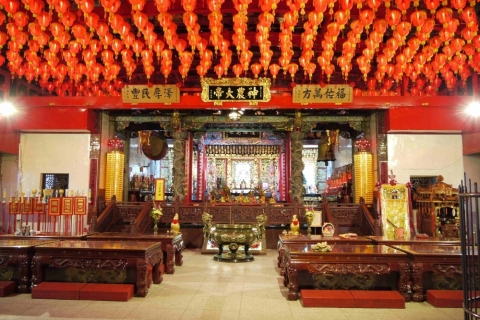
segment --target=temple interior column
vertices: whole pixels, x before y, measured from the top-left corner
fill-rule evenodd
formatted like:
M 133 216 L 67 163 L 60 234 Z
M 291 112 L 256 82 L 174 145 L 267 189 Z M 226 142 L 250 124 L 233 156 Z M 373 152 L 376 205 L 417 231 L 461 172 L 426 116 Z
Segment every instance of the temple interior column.
M 290 188 L 292 201 L 298 201 L 298 203 L 303 203 L 303 174 L 304 164 L 302 160 L 303 140 L 304 136 L 304 132 L 293 132 L 290 134 L 291 140 L 291 165 Z
M 186 180 L 185 169 L 185 141 L 187 137 L 187 132 L 183 131 L 176 131 L 172 133 L 174 141 L 173 149 L 174 147 L 173 166 L 173 196 L 176 201 L 184 201 L 185 197 L 185 184 Z

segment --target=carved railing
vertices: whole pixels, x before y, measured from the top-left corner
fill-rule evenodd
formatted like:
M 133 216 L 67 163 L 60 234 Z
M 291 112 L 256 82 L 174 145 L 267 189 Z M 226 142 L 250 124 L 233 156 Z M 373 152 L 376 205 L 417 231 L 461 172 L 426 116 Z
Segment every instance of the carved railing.
M 205 211 L 213 216 L 213 223 L 257 223 L 256 217 L 264 213 L 267 217 L 267 226 L 285 224 L 290 224 L 293 216 L 296 215 L 301 224 L 306 223 L 305 216 L 305 209 L 303 204 L 295 203 L 259 204 L 216 203 L 216 204 L 204 202 L 192 203 L 172 202 L 174 203 L 161 203 L 163 215 L 160 221 L 162 223 L 170 222 L 176 213 L 178 213 L 180 223 L 203 224 L 202 215 Z
M 135 233 L 137 232 L 142 233 L 146 233 L 149 231 L 151 224 L 152 219 L 150 214 L 153 204 L 154 203 L 150 201 L 146 201 L 140 212 L 136 218 L 134 225 L 131 226 L 131 233 Z
M 148 229 L 149 215 L 152 204 L 152 202 L 117 202 L 115 196 L 113 196 L 110 202 L 97 219 L 95 225 L 95 231 L 100 232 L 108 232 L 116 224 L 129 225 L 134 227 L 129 231 L 136 232 L 135 228 L 139 226 L 142 228 Z M 147 227 L 144 227 L 146 223 Z
M 115 223 L 117 219 L 117 212 L 116 199 L 114 195 L 106 208 L 101 212 L 100 216 L 97 217 L 94 231 L 101 232 L 105 232 L 109 230 Z
M 377 236 L 381 235 L 381 231 L 379 222 L 378 217 L 374 217 L 371 213 L 375 210 L 371 205 L 370 207 L 366 205 L 364 200 L 361 196 L 360 200 L 360 204 L 358 208 L 358 223 L 360 227 L 362 235 L 373 235 Z

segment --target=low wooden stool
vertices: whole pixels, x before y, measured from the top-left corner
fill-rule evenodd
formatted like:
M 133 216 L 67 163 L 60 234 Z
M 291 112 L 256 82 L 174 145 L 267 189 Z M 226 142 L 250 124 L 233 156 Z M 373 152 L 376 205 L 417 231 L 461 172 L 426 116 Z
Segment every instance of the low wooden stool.
M 74 300 L 79 300 L 79 293 L 82 288 L 87 284 L 85 283 L 79 283 L 57 282 L 43 282 L 35 286 L 32 290 L 32 299 L 51 299 Z
M 0 297 L 5 297 L 10 295 L 14 293 L 15 291 L 15 281 L 0 281 Z
M 396 308 L 405 309 L 405 298 L 397 291 L 376 291 L 354 290 L 350 290 L 351 293 L 354 299 L 354 304 L 356 308 Z
M 354 308 L 354 299 L 352 295 L 349 290 L 321 290 L 305 289 L 301 291 L 301 303 L 303 307 L 323 307 L 346 308 Z
M 435 307 L 446 308 L 463 308 L 463 290 L 427 290 L 427 302 L 431 304 L 431 305 Z
M 80 300 L 87 300 L 110 301 L 128 301 L 133 297 L 134 293 L 134 284 L 111 284 L 89 283 L 84 286 L 80 291 Z

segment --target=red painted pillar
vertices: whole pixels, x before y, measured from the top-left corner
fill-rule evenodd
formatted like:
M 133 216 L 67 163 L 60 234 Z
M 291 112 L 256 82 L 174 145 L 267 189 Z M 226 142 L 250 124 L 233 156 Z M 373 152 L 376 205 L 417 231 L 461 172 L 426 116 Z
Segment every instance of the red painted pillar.
M 291 141 L 290 132 L 288 132 L 286 136 L 285 143 L 285 181 L 286 195 L 286 199 L 287 203 L 292 201 L 291 197 L 290 188 L 291 165 Z
M 193 135 L 190 131 L 188 133 L 185 145 L 185 168 L 186 190 L 185 194 L 184 203 L 186 203 L 191 202 L 192 196 L 192 175 L 193 141 Z
M 204 198 L 205 181 L 206 161 L 204 146 L 203 144 L 199 144 L 198 147 L 197 171 L 197 200 L 203 200 Z

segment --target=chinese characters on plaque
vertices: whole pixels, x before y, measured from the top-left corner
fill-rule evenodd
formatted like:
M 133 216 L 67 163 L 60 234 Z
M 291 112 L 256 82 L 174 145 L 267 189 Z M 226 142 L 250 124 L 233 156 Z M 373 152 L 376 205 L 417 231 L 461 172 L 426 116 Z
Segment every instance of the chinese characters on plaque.
M 157 201 L 164 201 L 165 199 L 165 179 L 163 178 L 159 178 L 161 179 L 155 179 L 155 193 L 154 200 Z
M 353 100 L 353 88 L 349 85 L 327 85 L 323 87 L 319 85 L 296 85 L 293 90 L 293 103 L 351 103 Z
M 126 85 L 122 90 L 122 101 L 125 103 L 163 103 L 167 104 L 180 102 L 180 89 L 175 85 L 154 85 L 150 87 L 146 85 Z
M 73 215 L 85 215 L 87 210 L 87 197 L 83 196 L 77 196 L 75 197 L 49 198 L 48 203 L 48 216 Z
M 202 91 L 201 98 L 203 102 L 214 102 L 214 105 L 222 105 L 223 102 L 249 102 L 249 105 L 258 105 L 258 102 L 267 102 L 271 100 L 270 87 L 270 78 L 264 78 L 253 79 L 243 78 L 227 78 L 219 79 L 203 78 L 201 83 L 202 85 Z

